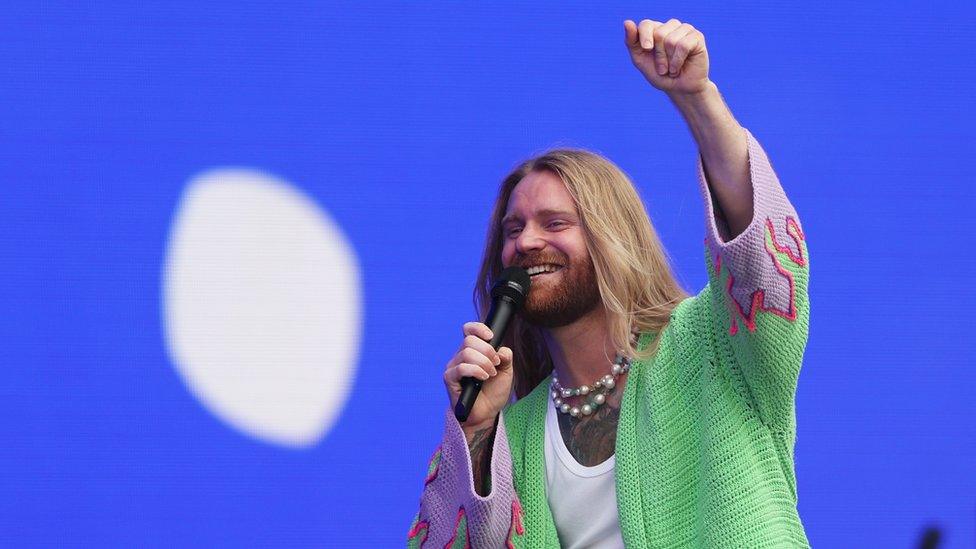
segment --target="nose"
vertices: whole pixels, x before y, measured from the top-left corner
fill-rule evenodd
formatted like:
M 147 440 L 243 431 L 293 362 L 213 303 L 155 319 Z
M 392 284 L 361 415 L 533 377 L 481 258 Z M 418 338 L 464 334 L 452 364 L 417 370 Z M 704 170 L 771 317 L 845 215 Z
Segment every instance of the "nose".
M 537 229 L 527 224 L 519 233 L 515 241 L 516 252 L 520 255 L 525 255 L 529 252 L 539 250 L 545 247 L 546 243 Z

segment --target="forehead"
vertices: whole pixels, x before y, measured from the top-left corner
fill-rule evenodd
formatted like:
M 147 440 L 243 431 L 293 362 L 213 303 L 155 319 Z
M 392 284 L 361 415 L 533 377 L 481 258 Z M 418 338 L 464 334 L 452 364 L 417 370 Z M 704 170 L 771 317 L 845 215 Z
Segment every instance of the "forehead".
M 506 210 L 506 217 L 530 217 L 539 211 L 565 211 L 573 213 L 577 212 L 574 200 L 559 177 L 548 171 L 538 171 L 527 174 L 514 188 L 508 202 Z

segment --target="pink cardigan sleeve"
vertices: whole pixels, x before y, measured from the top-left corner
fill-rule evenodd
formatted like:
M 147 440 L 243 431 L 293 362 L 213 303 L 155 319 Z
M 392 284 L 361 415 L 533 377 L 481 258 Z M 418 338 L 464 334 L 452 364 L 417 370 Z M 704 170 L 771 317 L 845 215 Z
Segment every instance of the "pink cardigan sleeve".
M 514 486 L 512 472 L 512 460 L 502 414 L 496 429 L 490 467 L 491 490 L 488 496 L 479 496 L 474 489 L 472 467 L 469 450 L 462 430 L 452 411 L 446 411 L 444 436 L 429 464 L 419 510 L 408 533 L 408 547 L 510 547 L 514 536 L 522 534 L 521 511 Z

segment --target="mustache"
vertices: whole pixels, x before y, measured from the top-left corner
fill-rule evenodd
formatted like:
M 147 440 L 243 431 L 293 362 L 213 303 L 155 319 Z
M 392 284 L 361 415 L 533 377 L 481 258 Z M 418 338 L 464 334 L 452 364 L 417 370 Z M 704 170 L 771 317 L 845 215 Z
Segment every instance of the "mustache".
M 530 254 L 532 255 L 518 256 L 512 264 L 523 268 L 527 268 L 533 266 L 545 264 L 551 264 L 563 266 L 568 266 L 569 262 L 567 257 L 563 255 L 547 254 Z

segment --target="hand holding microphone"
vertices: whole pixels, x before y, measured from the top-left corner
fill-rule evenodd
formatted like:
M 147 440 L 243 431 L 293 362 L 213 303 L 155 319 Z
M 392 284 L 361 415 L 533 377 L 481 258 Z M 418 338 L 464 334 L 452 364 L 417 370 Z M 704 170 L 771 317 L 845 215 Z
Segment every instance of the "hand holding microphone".
M 526 271 L 519 267 L 509 267 L 502 272 L 492 289 L 492 304 L 484 323 L 470 322 L 464 325 L 464 339 L 459 350 L 448 364 L 444 374 L 444 379 L 452 407 L 459 422 L 466 428 L 494 422 L 496 416 L 508 402 L 512 384 L 512 350 L 506 347 L 499 348 L 510 321 L 525 300 L 529 290 L 530 279 Z M 478 392 L 485 393 L 478 399 Z
M 448 364 L 444 374 L 444 378 L 450 400 L 451 407 L 456 410 L 462 389 L 461 379 L 472 378 L 481 381 L 480 394 L 465 419 L 457 418 L 464 428 L 474 428 L 493 423 L 496 416 L 508 402 L 513 381 L 512 360 L 512 350 L 506 347 L 502 347 L 496 351 L 489 343 L 493 334 L 485 324 L 478 322 L 468 322 L 463 326 L 464 338 L 460 348 Z

